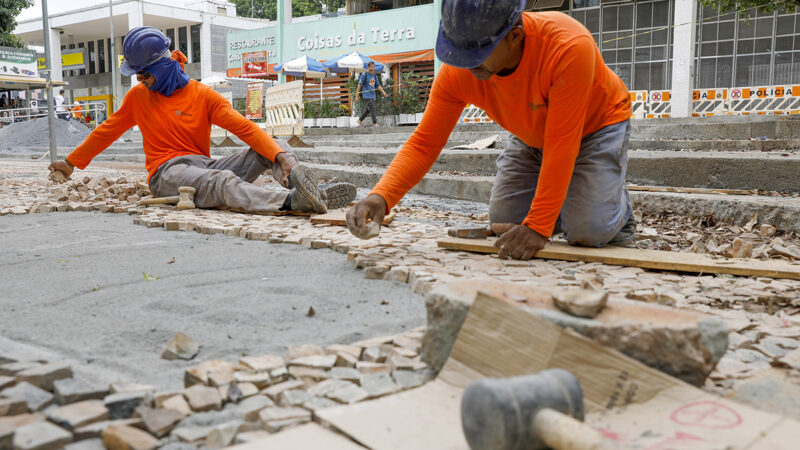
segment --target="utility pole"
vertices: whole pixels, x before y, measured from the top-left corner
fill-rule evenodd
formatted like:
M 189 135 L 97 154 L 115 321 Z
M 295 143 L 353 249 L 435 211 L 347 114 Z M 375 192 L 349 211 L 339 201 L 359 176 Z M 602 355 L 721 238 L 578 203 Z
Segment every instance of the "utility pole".
M 47 0 L 42 0 L 43 23 L 43 27 L 45 46 L 45 60 L 46 82 L 46 100 L 48 108 L 48 126 L 49 130 L 50 158 L 51 162 L 57 162 L 57 151 L 55 131 L 55 118 L 53 90 L 51 80 L 52 80 L 51 71 L 50 34 L 49 19 L 47 5 Z
M 112 4 L 113 0 L 109 0 L 110 38 L 110 44 L 109 48 L 111 61 L 112 89 L 113 108 L 116 112 L 117 106 L 117 76 L 118 78 L 117 69 L 117 61 L 115 49 L 115 40 L 113 20 L 113 6 Z M 110 110 L 107 115 L 111 114 Z

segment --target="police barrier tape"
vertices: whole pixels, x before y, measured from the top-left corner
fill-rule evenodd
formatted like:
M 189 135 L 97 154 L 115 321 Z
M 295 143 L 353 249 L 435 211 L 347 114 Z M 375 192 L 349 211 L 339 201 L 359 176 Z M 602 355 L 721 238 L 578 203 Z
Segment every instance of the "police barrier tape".
M 778 85 L 774 86 L 735 88 L 728 89 L 729 100 L 726 114 L 741 115 L 757 114 L 761 115 L 768 114 L 800 114 L 800 85 Z
M 264 130 L 272 136 L 300 136 L 304 134 L 303 121 L 304 110 L 303 91 L 303 81 L 299 80 L 271 87 L 266 90 L 264 110 Z

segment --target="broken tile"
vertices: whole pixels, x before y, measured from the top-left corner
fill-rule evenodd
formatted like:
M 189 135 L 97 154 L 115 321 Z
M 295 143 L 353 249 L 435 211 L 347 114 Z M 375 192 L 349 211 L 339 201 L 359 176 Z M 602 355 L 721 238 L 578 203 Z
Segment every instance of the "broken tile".
M 245 420 L 250 422 L 258 420 L 258 413 L 265 408 L 268 407 L 274 406 L 274 402 L 270 398 L 265 395 L 257 395 L 243 400 L 237 405 L 236 410 L 238 412 L 245 418 Z
M 199 444 L 205 440 L 209 432 L 211 427 L 198 427 L 188 426 L 174 429 L 171 434 L 171 436 L 175 437 L 184 442 L 192 444 Z
M 109 386 L 109 390 L 111 394 L 126 393 L 146 393 L 151 395 L 155 393 L 155 387 L 150 385 L 146 385 L 135 383 L 124 383 L 112 382 Z
M 222 360 L 212 360 L 201 363 L 197 366 L 187 369 L 184 376 L 184 385 L 187 387 L 197 383 L 208 385 L 209 384 L 208 373 L 213 371 L 218 372 L 228 372 L 232 374 L 238 370 L 239 370 L 238 366 Z
M 55 397 L 50 393 L 38 388 L 26 382 L 22 382 L 10 388 L 8 388 L 0 392 L 0 396 L 15 400 L 21 400 L 26 402 L 29 411 L 34 412 L 41 410 L 53 403 Z
M 353 356 L 358 360 L 361 356 L 362 348 L 358 346 L 350 345 L 334 344 L 326 347 L 326 354 L 331 355 L 335 355 L 340 352 L 344 352 Z
M 109 412 L 102 400 L 87 400 L 59 407 L 52 410 L 48 410 L 46 414 L 49 420 L 62 427 L 71 431 L 90 424 L 106 420 L 109 418 Z
M 240 363 L 245 366 L 254 371 L 271 371 L 284 365 L 284 360 L 281 356 L 266 354 L 268 355 L 256 356 L 250 356 L 241 358 Z
M 177 411 L 181 413 L 185 416 L 188 416 L 192 414 L 192 410 L 182 393 L 171 397 L 163 401 L 160 407 L 166 409 L 171 409 Z
M 398 390 L 398 386 L 394 382 L 389 374 L 381 372 L 379 373 L 371 373 L 362 375 L 360 384 L 362 389 L 364 389 L 368 394 L 370 398 L 378 397 L 396 392 Z
M 143 421 L 139 418 L 130 418 L 132 419 L 112 420 L 97 422 L 74 430 L 73 435 L 75 440 L 80 440 L 101 437 L 102 431 L 108 427 L 114 425 L 127 425 L 139 428 L 143 428 L 144 426 Z
M 274 401 L 277 401 L 281 393 L 286 390 L 289 390 L 303 387 L 306 384 L 300 380 L 290 380 L 285 382 L 274 385 L 262 391 L 261 393 L 266 395 Z
M 362 388 L 350 382 L 349 385 L 343 387 L 327 395 L 327 397 L 338 402 L 346 404 L 353 404 L 369 397 L 369 393 Z
M 185 390 L 184 395 L 191 408 L 195 411 L 199 412 L 222 409 L 222 400 L 218 389 L 211 387 L 195 384 Z
M 301 366 L 327 370 L 333 367 L 337 359 L 335 355 L 312 355 L 310 356 L 302 357 L 289 361 L 290 371 L 292 366 Z
M 288 361 L 307 356 L 319 355 L 323 355 L 325 354 L 321 347 L 316 345 L 308 344 L 304 344 L 302 345 L 294 346 L 290 346 L 287 350 L 285 358 L 287 362 Z
M 407 370 L 397 370 L 392 373 L 393 379 L 401 389 L 410 389 L 419 386 L 423 384 L 424 379 L 422 375 L 416 372 Z
M 160 445 L 160 441 L 146 432 L 126 425 L 112 425 L 103 430 L 102 435 L 104 444 L 108 450 L 149 450 L 158 448 Z
M 59 449 L 72 441 L 72 434 L 62 428 L 48 422 L 43 421 L 28 424 L 16 429 L 13 439 L 13 448 L 16 450 L 42 450 Z
M 42 365 L 41 363 L 28 361 L 20 361 L 18 362 L 13 362 L 1 365 L 0 366 L 0 375 L 5 376 L 15 376 L 19 373 L 26 370 L 37 367 Z
M 337 379 L 328 379 L 316 384 L 308 389 L 308 394 L 313 396 L 324 397 L 333 392 L 341 388 L 348 386 L 351 382 L 343 380 Z
M 9 416 L 13 416 L 23 414 L 28 412 L 28 408 L 26 400 L 21 399 L 16 399 L 0 398 L 0 417 Z
M 356 369 L 362 374 L 383 372 L 389 375 L 390 371 L 389 366 L 386 364 L 370 362 L 363 361 L 359 361 L 356 365 Z
M 145 391 L 126 392 L 114 394 L 105 397 L 104 402 L 109 411 L 109 417 L 112 419 L 127 419 L 132 417 L 134 412 L 135 408 L 141 405 L 149 406 L 150 402 L 150 393 Z
M 336 358 L 335 366 L 339 367 L 343 367 L 354 368 L 359 361 L 360 360 L 351 354 L 343 352 L 336 353 L 337 360 Z
M 313 396 L 304 390 L 298 389 L 293 390 L 286 390 L 280 394 L 278 404 L 285 407 L 294 406 L 298 406 L 311 399 Z
M 289 366 L 289 372 L 292 377 L 299 379 L 310 385 L 321 380 L 328 378 L 328 375 L 326 371 L 319 369 L 301 366 Z
M 200 347 L 194 340 L 179 331 L 168 343 L 164 352 L 162 353 L 161 358 L 167 360 L 174 360 L 178 359 L 187 360 L 191 360 L 199 353 Z
M 311 413 L 307 410 L 297 407 L 269 407 L 260 411 L 259 415 L 259 419 L 264 426 L 269 426 L 270 423 L 275 422 L 281 422 L 287 420 L 292 420 L 297 419 L 309 421 L 311 420 Z
M 553 292 L 553 303 L 561 310 L 575 316 L 590 318 L 596 317 L 606 305 L 608 298 L 608 292 L 599 291 L 584 289 L 564 289 Z
M 101 438 L 94 438 L 92 439 L 88 439 L 75 442 L 64 447 L 63 450 L 105 450 L 106 448 Z
M 104 399 L 109 392 L 108 388 L 97 385 L 93 385 L 82 380 L 74 378 L 63 379 L 58 380 L 53 383 L 56 402 L 61 405 L 87 400 L 95 400 Z
M 209 448 L 223 448 L 232 444 L 243 423 L 240 421 L 233 421 L 214 426 L 209 432 L 206 439 L 205 446 Z
M 265 371 L 256 372 L 242 371 L 238 371 L 233 374 L 233 379 L 238 383 L 251 383 L 255 385 L 260 389 L 264 389 L 271 384 L 271 377 L 269 372 Z
M 357 383 L 360 381 L 361 372 L 353 368 L 343 367 L 333 367 L 329 372 L 330 377 L 334 379 L 349 381 Z
M 16 374 L 17 382 L 26 382 L 32 385 L 47 391 L 52 391 L 54 381 L 72 377 L 72 370 L 70 365 L 65 363 L 49 363 L 27 369 Z

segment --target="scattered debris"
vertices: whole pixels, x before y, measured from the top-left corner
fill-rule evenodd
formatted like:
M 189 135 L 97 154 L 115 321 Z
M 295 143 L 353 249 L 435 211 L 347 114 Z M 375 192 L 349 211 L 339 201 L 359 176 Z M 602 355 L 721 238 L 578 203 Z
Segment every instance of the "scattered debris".
M 179 331 L 169 342 L 164 352 L 162 353 L 161 358 L 167 360 L 177 360 L 175 359 L 191 360 L 199 353 L 200 347 L 194 340 Z

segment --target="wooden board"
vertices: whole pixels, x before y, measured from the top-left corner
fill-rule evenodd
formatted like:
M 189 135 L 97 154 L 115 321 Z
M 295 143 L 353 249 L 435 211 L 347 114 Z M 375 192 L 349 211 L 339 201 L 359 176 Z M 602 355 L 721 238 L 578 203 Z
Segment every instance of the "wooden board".
M 609 246 L 602 248 L 594 248 L 571 246 L 563 242 L 554 241 L 550 243 L 536 254 L 537 258 L 573 261 L 594 262 L 651 269 L 709 274 L 727 274 L 741 276 L 757 276 L 800 280 L 800 264 L 792 264 L 786 261 L 746 259 L 714 259 L 707 255 L 682 252 L 672 252 Z M 500 252 L 492 245 L 497 238 L 489 238 L 485 240 L 479 240 L 447 237 L 437 241 L 440 248 L 492 254 Z
M 701 188 L 674 187 L 652 186 L 646 186 L 628 185 L 627 188 L 630 191 L 662 192 L 686 193 L 703 194 L 739 195 L 757 195 L 759 191 L 755 190 L 721 189 Z
M 310 222 L 313 224 L 328 224 L 336 226 L 346 226 L 346 209 L 340 209 L 321 215 L 315 215 L 310 218 Z M 394 218 L 397 213 L 393 210 L 384 217 L 382 224 L 387 226 Z
M 362 446 L 339 434 L 314 423 L 310 423 L 276 433 L 269 437 L 229 448 L 239 450 L 262 450 L 266 449 L 295 450 L 317 449 L 336 450 L 364 450 Z

